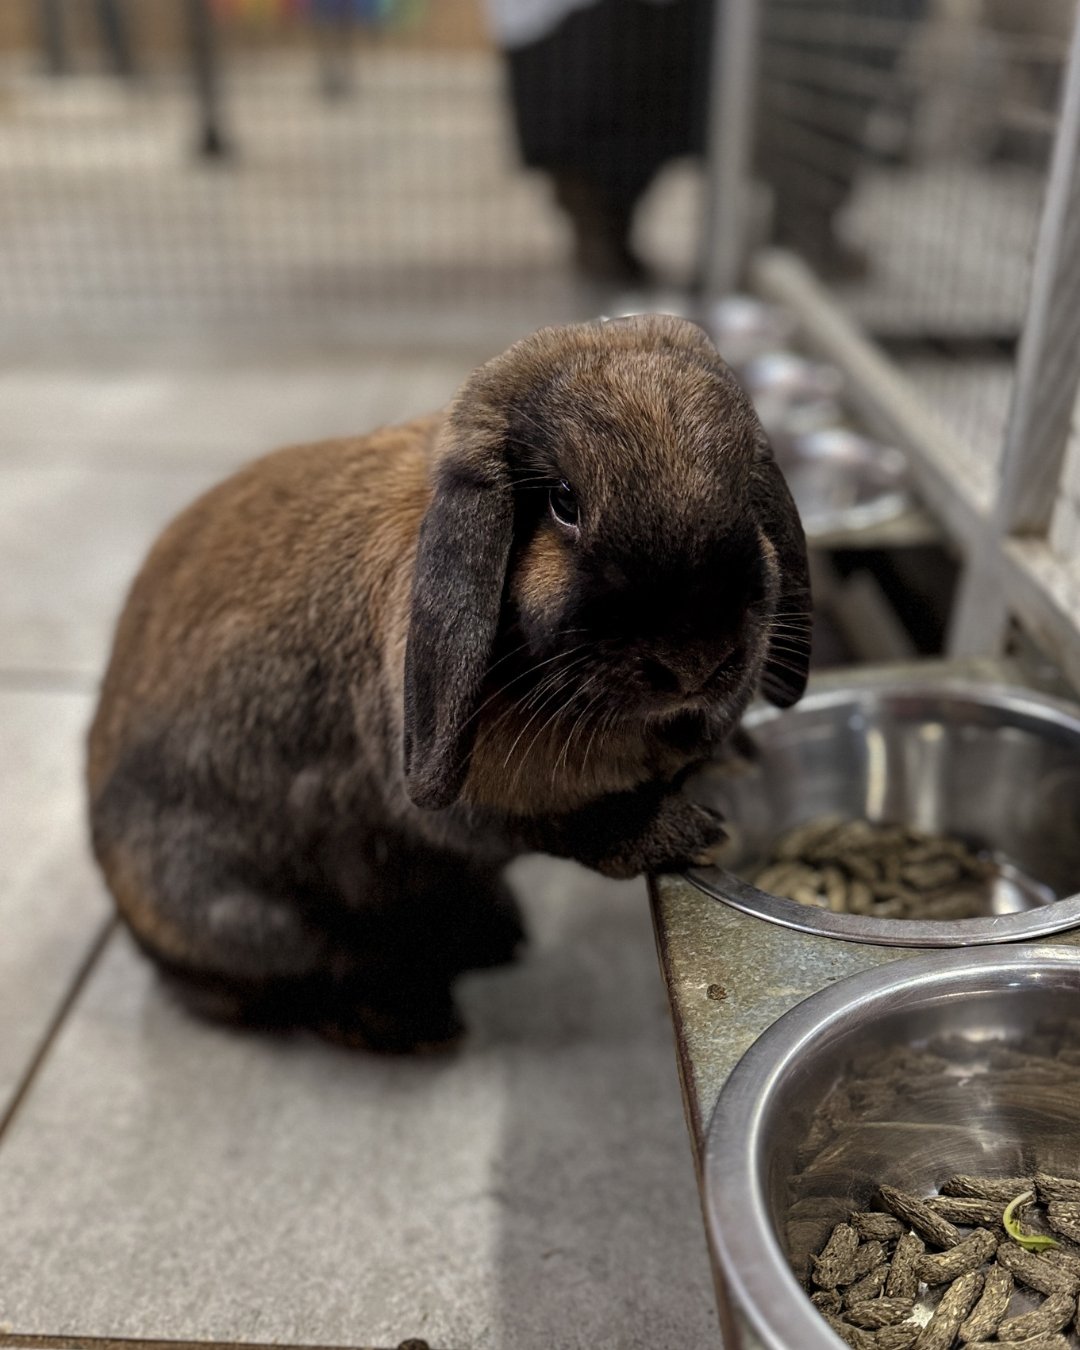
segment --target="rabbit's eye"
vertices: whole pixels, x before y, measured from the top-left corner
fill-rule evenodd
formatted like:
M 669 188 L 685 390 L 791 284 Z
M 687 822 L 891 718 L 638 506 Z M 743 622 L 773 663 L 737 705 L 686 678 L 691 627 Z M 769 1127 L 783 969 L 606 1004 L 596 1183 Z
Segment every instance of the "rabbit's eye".
M 579 509 L 576 497 L 567 482 L 562 481 L 550 490 L 549 495 L 550 510 L 557 523 L 571 527 L 577 527 L 579 519 Z

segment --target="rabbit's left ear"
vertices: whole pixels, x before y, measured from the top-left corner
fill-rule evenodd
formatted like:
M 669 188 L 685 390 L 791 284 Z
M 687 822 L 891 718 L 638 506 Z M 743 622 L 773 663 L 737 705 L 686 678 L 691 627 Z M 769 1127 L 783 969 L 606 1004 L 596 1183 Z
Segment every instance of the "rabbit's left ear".
M 779 593 L 771 629 L 761 685 L 762 691 L 775 706 L 786 708 L 796 703 L 805 691 L 809 674 L 812 625 L 810 578 L 805 536 L 797 510 L 782 472 L 771 458 L 755 466 L 753 494 L 758 523 L 775 551 L 780 577 Z
M 452 453 L 439 466 L 434 496 L 423 520 L 414 574 L 404 680 L 404 757 L 407 792 L 415 804 L 431 810 L 448 806 L 457 798 L 465 778 L 476 728 L 475 711 L 498 629 L 513 526 L 512 497 L 503 455 L 496 447 L 477 458 L 459 458 Z

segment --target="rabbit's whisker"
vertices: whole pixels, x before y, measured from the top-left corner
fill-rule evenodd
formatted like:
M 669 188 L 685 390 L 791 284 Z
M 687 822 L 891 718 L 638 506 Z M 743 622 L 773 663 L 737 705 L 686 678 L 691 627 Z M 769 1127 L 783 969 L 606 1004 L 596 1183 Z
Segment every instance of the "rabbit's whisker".
M 466 726 L 473 720 L 479 717 L 492 701 L 507 693 L 510 688 L 521 680 L 533 675 L 542 668 L 560 659 L 564 659 L 586 647 L 587 643 L 581 643 L 564 653 L 558 653 L 532 666 L 515 676 L 490 694 L 478 707 L 465 722 Z M 522 646 L 507 654 L 509 656 L 515 655 L 529 644 L 523 642 Z M 508 658 L 503 656 L 500 661 Z M 490 669 L 494 669 L 497 662 Z
M 519 743 L 529 728 L 537 718 L 566 688 L 570 687 L 567 677 L 571 672 L 570 668 L 565 668 L 557 672 L 561 678 L 541 701 L 519 732 L 508 752 L 503 762 L 503 768 L 507 767 Z M 579 657 L 575 665 L 582 663 L 587 657 Z M 556 713 L 561 710 L 557 706 Z
M 527 711 L 541 700 L 546 704 L 547 700 L 546 695 L 562 684 L 569 670 L 579 662 L 575 662 L 565 669 L 559 668 L 549 672 L 525 697 L 515 695 L 485 731 L 486 739 L 490 742 L 505 723 Z
M 599 746 L 603 745 L 605 736 L 609 734 L 616 719 L 616 712 L 610 709 L 598 718 L 585 751 L 582 764 L 582 776 L 586 766 L 599 731 Z
M 560 682 L 573 670 L 578 668 L 588 660 L 590 653 L 585 653 L 566 665 L 549 672 L 536 688 L 521 701 L 524 710 L 534 706 L 538 697 L 554 684 Z
M 562 685 L 554 689 L 535 710 L 516 737 L 503 762 L 503 769 L 508 767 L 516 749 L 532 724 L 555 702 L 555 711 L 553 715 L 557 716 L 562 710 L 562 705 L 558 700 L 559 696 L 562 691 Z M 528 750 L 535 744 L 536 738 L 545 728 L 548 722 L 544 722 L 528 746 L 526 752 L 518 762 L 514 770 L 514 781 L 518 780 L 526 758 Z
M 554 709 L 548 717 L 539 728 L 526 748 L 515 770 L 515 777 L 518 781 L 531 753 L 549 727 L 565 713 L 565 704 L 557 700 Z
M 801 678 L 805 676 L 805 667 L 788 662 L 780 659 L 776 659 L 771 662 L 772 665 L 779 667 L 799 676 Z
M 569 763 L 568 752 L 575 733 L 587 717 L 591 709 L 602 696 L 604 690 L 600 689 L 593 693 L 573 724 L 567 736 L 562 750 L 555 760 L 552 771 L 552 783 L 554 784 L 561 761 L 569 770 Z M 583 692 L 600 679 L 600 672 L 596 672 L 581 687 L 579 692 Z

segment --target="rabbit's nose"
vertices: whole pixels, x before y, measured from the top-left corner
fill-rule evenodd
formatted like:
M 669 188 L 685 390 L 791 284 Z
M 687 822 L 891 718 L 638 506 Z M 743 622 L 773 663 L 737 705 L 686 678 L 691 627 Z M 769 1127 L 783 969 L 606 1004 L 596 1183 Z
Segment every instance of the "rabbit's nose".
M 643 672 L 650 685 L 656 692 L 687 696 L 704 692 L 721 674 L 729 664 L 736 643 L 725 644 L 719 651 L 715 646 L 704 652 L 681 651 L 667 655 L 663 660 L 654 657 L 646 658 L 643 663 Z

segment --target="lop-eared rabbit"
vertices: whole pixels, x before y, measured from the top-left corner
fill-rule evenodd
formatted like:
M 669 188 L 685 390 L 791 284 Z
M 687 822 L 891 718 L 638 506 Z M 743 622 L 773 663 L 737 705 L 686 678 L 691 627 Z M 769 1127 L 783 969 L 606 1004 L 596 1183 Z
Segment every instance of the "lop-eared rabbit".
M 306 1024 L 349 1043 L 396 1051 L 448 1040 L 460 1029 L 450 987 L 460 971 L 509 959 L 523 936 L 516 907 L 499 874 L 513 856 L 532 850 L 574 859 L 614 878 L 709 860 L 724 837 L 721 819 L 681 791 L 684 779 L 728 737 L 757 689 L 781 707 L 796 702 L 806 685 L 810 623 L 806 544 L 792 500 L 750 404 L 703 331 L 671 316 L 542 329 L 474 372 L 446 411 L 366 436 L 286 449 L 252 463 L 196 501 L 162 533 L 136 579 L 119 623 L 88 747 L 93 846 L 119 909 L 138 942 L 204 1012 L 253 1022 Z

